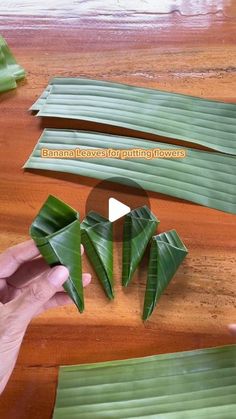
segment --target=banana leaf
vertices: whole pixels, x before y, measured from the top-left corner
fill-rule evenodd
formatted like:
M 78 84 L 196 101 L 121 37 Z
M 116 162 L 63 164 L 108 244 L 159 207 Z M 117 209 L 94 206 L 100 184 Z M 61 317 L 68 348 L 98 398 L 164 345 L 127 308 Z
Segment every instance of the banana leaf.
M 44 103 L 45 100 L 48 96 L 52 86 L 50 83 L 45 90 L 42 93 L 32 106 L 30 108 L 31 111 L 38 111 Z
M 178 268 L 186 256 L 188 252 L 187 248 L 185 246 L 175 230 L 172 230 L 152 237 L 148 270 L 148 274 L 143 313 L 143 320 L 146 320 L 152 313 L 157 303 L 163 292 L 175 274 Z
M 25 76 L 25 71 L 22 66 L 19 65 L 16 60 L 7 43 L 3 37 L 1 35 L 0 37 L 0 47 L 2 52 L 5 57 L 6 61 L 6 64 L 11 74 L 12 74 L 16 81 L 23 79 Z
M 150 133 L 202 145 L 211 149 L 231 154 L 236 155 L 236 104 L 226 103 L 152 89 L 144 88 L 97 80 L 74 78 L 54 78 L 51 82 L 44 95 L 32 108 L 39 109 L 38 116 L 42 116 L 78 119 L 127 128 L 142 132 Z
M 20 80 L 25 77 L 25 72 L 23 68 L 17 63 L 4 38 L 0 35 L 0 93 L 17 87 L 16 81 Z
M 79 215 L 77 212 L 62 201 L 51 195 L 47 199 L 34 220 L 30 228 L 30 235 L 35 242 L 41 254 L 50 266 L 63 265 L 67 267 L 70 275 L 64 286 L 65 289 L 78 308 L 81 313 L 84 308 L 84 304 L 82 280 L 81 255 L 80 246 L 80 228 Z
M 167 149 L 167 144 L 119 136 L 80 131 L 47 129 L 43 133 L 33 152 L 24 167 L 31 169 L 40 169 L 71 173 L 103 180 L 110 180 L 129 185 L 130 180 L 136 182 L 144 189 L 165 194 L 231 213 L 236 214 L 236 174 L 235 157 L 214 152 L 207 152 L 189 149 L 185 148 L 187 157 L 180 159 L 158 158 L 149 160 L 141 159 L 124 159 L 126 160 L 108 158 L 104 159 L 64 158 L 41 158 L 42 149 L 48 148 L 48 150 L 61 149 L 108 149 L 115 144 L 117 149 L 128 149 L 132 148 L 145 149 Z M 171 149 L 179 151 L 180 147 L 171 145 Z
M 137 418 L 174 419 L 235 419 L 236 405 L 236 345 L 205 349 L 131 359 L 91 364 L 67 366 L 60 367 L 56 401 L 53 415 L 53 419 L 102 419 L 106 418 L 119 419 Z
M 1 50 L 0 53 L 0 93 L 16 88 L 16 86 L 17 86 L 14 78 L 9 72 L 6 68 L 2 68 L 1 65 Z
M 16 83 L 14 76 L 12 75 L 7 66 L 6 59 L 1 46 L 0 47 L 0 93 L 8 90 L 13 89 L 17 86 Z M 1 37 L 0 40 L 1 42 Z
M 147 206 L 144 206 L 133 210 L 125 216 L 125 219 L 123 231 L 123 250 L 122 273 L 122 286 L 128 286 L 132 278 L 134 273 L 138 266 L 143 256 L 147 246 L 151 238 L 155 232 L 159 222 L 157 219 Z
M 95 270 L 100 281 L 109 299 L 114 299 L 113 284 L 113 230 L 112 223 L 106 218 L 95 212 L 91 211 L 86 217 L 81 224 L 81 241 L 85 248 L 88 257 Z

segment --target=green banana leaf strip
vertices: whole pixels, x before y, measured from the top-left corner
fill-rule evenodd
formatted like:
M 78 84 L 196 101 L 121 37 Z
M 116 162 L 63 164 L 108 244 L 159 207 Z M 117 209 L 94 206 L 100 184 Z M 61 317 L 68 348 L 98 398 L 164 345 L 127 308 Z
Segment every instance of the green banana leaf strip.
M 43 94 L 33 106 L 34 111 L 39 109 L 38 116 L 67 118 L 84 120 L 121 127 L 127 128 L 142 132 L 150 133 L 202 145 L 211 149 L 230 154 L 236 155 L 236 104 L 226 103 L 152 89 L 138 87 L 98 80 L 74 78 L 54 78 Z
M 127 287 L 130 282 L 136 269 L 141 261 L 147 246 L 151 238 L 155 232 L 159 221 L 146 205 L 144 206 L 133 210 L 125 216 L 125 219 L 123 231 L 123 251 L 122 274 L 122 285 Z
M 52 84 L 49 84 L 39 97 L 30 108 L 29 110 L 32 111 L 37 111 L 41 108 L 48 96 L 52 86 Z
M 183 199 L 223 211 L 236 214 L 236 172 L 235 157 L 214 152 L 207 152 L 185 148 L 186 158 L 155 158 L 150 160 L 142 159 L 116 159 L 108 158 L 104 159 L 64 158 L 41 158 L 42 149 L 54 150 L 59 149 L 68 149 L 73 150 L 78 149 L 108 149 L 116 145 L 116 149 L 155 149 L 166 150 L 168 146 L 162 143 L 114 135 L 101 134 L 94 132 L 46 129 L 43 133 L 33 152 L 24 167 L 31 169 L 41 169 L 69 173 L 96 178 L 102 180 L 114 180 L 125 185 L 131 180 L 139 184 L 143 189 L 168 195 Z M 171 149 L 178 151 L 181 147 L 171 145 Z
M 236 345 L 205 349 L 117 361 L 60 367 L 56 401 L 54 410 L 53 419 L 102 419 L 106 418 L 119 419 L 137 418 L 144 419 L 235 419 L 236 405 Z
M 64 286 L 65 289 L 72 299 L 81 313 L 84 308 L 84 304 L 82 280 L 81 255 L 80 246 L 80 228 L 79 215 L 77 212 L 62 201 L 51 195 L 47 199 L 30 227 L 30 235 L 35 242 L 41 254 L 50 266 L 61 265 L 66 266 L 69 270 L 70 275 Z
M 4 38 L 0 35 L 0 93 L 6 91 L 13 89 L 17 87 L 16 81 L 20 80 L 25 77 L 25 72 L 23 68 L 17 63 Z
M 109 299 L 114 299 L 113 282 L 113 227 L 111 222 L 106 218 L 95 212 L 91 211 L 86 217 L 81 224 L 81 241 L 85 248 L 88 257 L 95 270 L 100 281 Z
M 152 237 L 148 270 L 148 276 L 144 303 L 143 316 L 143 320 L 146 320 L 152 313 L 159 299 L 175 274 L 178 268 L 186 256 L 188 252 L 187 248 L 185 246 L 175 230 L 172 230 Z

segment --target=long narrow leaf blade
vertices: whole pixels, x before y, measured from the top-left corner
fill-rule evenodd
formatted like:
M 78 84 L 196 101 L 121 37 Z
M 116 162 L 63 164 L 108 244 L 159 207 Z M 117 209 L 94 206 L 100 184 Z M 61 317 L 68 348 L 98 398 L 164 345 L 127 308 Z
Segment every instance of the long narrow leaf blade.
M 148 270 L 148 274 L 145 297 L 143 313 L 143 319 L 146 320 L 152 313 L 159 299 L 173 277 L 181 263 L 182 263 L 188 252 L 187 248 L 185 246 L 175 230 L 172 230 L 152 237 Z
M 51 83 L 49 89 L 43 100 L 38 101 L 33 107 L 33 109 L 39 108 L 38 116 L 45 116 L 86 120 L 104 124 L 128 128 L 141 132 L 145 132 L 199 144 L 218 151 L 235 155 L 236 151 L 236 104 L 225 103 L 174 93 L 96 80 L 73 78 L 54 78 Z
M 123 233 L 123 250 L 122 273 L 122 282 L 123 286 L 128 286 L 132 278 L 134 273 L 138 266 L 143 256 L 147 246 L 151 238 L 155 232 L 159 222 L 157 219 L 147 206 L 144 206 L 133 210 L 125 216 L 125 219 Z
M 60 367 L 58 387 L 53 419 L 102 419 L 106 418 L 121 419 L 136 418 L 185 419 L 235 419 L 236 403 L 236 345 L 184 352 L 133 359 L 91 364 Z
M 81 241 L 85 248 L 88 257 L 95 270 L 100 281 L 109 299 L 114 298 L 113 283 L 113 227 L 111 222 L 96 212 L 91 211 L 83 221 L 81 224 Z
M 80 241 L 80 231 L 79 214 L 74 210 L 62 201 L 53 196 L 49 196 L 37 215 L 30 228 L 30 234 L 37 246 L 41 254 L 50 266 L 54 266 L 60 264 L 66 266 L 69 270 L 70 275 L 64 286 L 64 287 L 78 308 L 81 313 L 84 308 L 81 262 Z
M 47 129 L 43 133 L 31 156 L 23 167 L 33 169 L 40 169 L 71 173 L 84 176 L 93 177 L 97 179 L 116 181 L 125 184 L 132 180 L 140 185 L 144 189 L 165 194 L 231 213 L 236 214 L 236 170 L 234 157 L 218 153 L 201 151 L 189 149 L 185 149 L 187 154 L 185 158 L 172 159 L 166 158 L 155 158 L 150 160 L 138 159 L 85 159 L 77 157 L 71 158 L 54 158 L 50 157 L 42 158 L 42 150 L 46 149 L 50 151 L 57 150 L 95 149 L 108 149 L 115 144 L 117 149 L 157 149 L 166 150 L 166 144 L 132 138 L 81 131 Z M 180 147 L 171 145 L 171 149 L 178 151 Z

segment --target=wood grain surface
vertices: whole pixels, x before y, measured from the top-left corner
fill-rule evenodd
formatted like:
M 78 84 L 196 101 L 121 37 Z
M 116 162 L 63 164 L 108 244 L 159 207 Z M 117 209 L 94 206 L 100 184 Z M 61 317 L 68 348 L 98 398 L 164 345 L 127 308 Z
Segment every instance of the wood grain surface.
M 98 181 L 80 177 L 43 173 L 23 172 L 22 167 L 40 135 L 44 122 L 28 113 L 28 109 L 52 76 L 83 76 L 121 82 L 235 102 L 236 82 L 236 4 L 231 0 L 191 1 L 91 0 L 75 2 L 62 0 L 33 2 L 2 0 L 0 6 L 0 32 L 7 40 L 17 59 L 27 70 L 27 80 L 19 84 L 19 89 L 0 95 L 0 215 L 0 250 L 27 239 L 29 225 L 49 193 L 54 194 L 78 209 L 83 218 L 87 197 Z M 34 320 L 28 329 L 14 373 L 0 401 L 0 418 L 5 419 L 49 419 L 53 409 L 58 369 L 58 365 L 101 361 L 212 346 L 236 342 L 227 332 L 227 324 L 236 320 L 236 291 L 235 253 L 236 241 L 235 216 L 149 192 L 151 208 L 161 221 L 160 231 L 176 228 L 189 249 L 189 255 L 161 300 L 158 308 L 149 321 L 143 324 L 140 317 L 145 287 L 146 260 L 144 260 L 130 288 L 124 291 L 120 285 L 121 250 L 119 242 L 115 247 L 115 266 L 116 298 L 113 303 L 108 302 L 95 276 L 91 285 L 85 290 L 86 312 L 80 316 L 73 306 L 49 311 Z M 115 186 L 111 184 L 104 193 L 111 194 Z M 84 257 L 84 270 L 92 270 Z M 129 192 L 123 191 L 121 199 Z

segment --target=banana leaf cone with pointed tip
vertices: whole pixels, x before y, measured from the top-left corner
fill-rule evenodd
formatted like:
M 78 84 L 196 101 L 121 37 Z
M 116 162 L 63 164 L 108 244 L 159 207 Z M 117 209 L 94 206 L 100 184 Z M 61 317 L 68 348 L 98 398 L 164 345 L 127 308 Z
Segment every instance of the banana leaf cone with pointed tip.
M 159 221 L 147 206 L 143 206 L 133 210 L 126 215 L 124 224 L 123 235 L 123 252 L 122 275 L 122 286 L 128 286 L 132 278 L 134 273 L 140 262 L 143 256 L 147 246 L 151 238 L 155 232 Z
M 81 313 L 84 309 L 84 304 L 82 278 L 81 257 L 81 240 L 79 216 L 78 212 L 54 196 L 50 195 L 45 202 L 37 215 L 30 228 L 30 235 L 35 242 L 41 254 L 50 266 L 63 265 L 67 267 L 69 271 L 69 277 L 63 286 Z
M 25 71 L 16 61 L 7 43 L 4 38 L 0 34 L 0 93 L 13 89 L 17 87 L 17 81 L 23 79 L 26 75 Z
M 148 269 L 148 276 L 145 295 L 143 314 L 143 320 L 147 320 L 152 313 L 159 299 L 175 274 L 180 265 L 183 261 L 188 253 L 188 251 L 184 244 L 175 230 L 170 231 L 154 236 L 151 241 L 151 245 Z
M 112 224 L 108 219 L 93 211 L 91 211 L 83 221 L 81 224 L 81 239 L 86 251 L 86 253 L 103 287 L 105 292 L 109 299 L 114 299 L 113 280 L 113 228 Z

